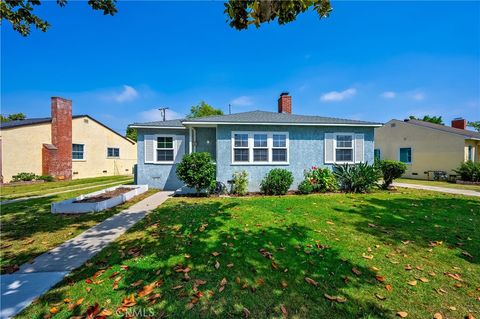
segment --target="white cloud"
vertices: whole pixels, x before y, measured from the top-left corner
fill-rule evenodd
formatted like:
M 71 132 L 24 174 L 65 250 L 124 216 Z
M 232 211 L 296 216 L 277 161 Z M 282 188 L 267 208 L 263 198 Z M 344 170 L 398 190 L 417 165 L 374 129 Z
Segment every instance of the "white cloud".
M 149 109 L 151 110 L 144 111 L 139 113 L 139 118 L 140 116 L 141 121 L 149 122 L 156 121 L 162 121 L 163 119 L 162 113 L 160 110 L 156 109 Z M 176 112 L 169 109 L 167 109 L 166 112 L 166 120 L 178 119 L 186 117 L 181 114 Z
M 392 99 L 396 97 L 396 92 L 390 91 L 386 91 L 381 94 L 381 97 L 388 99 Z
M 350 88 L 340 92 L 336 91 L 332 91 L 324 94 L 320 97 L 321 101 L 329 102 L 334 101 L 342 101 L 353 96 L 358 92 L 355 88 Z
M 425 97 L 425 93 L 421 92 L 414 92 L 410 94 L 410 98 L 416 101 L 420 101 L 424 100 L 426 96 Z
M 138 91 L 132 87 L 124 84 L 123 89 L 120 93 L 113 94 L 111 95 L 111 99 L 119 103 L 122 103 L 131 101 L 137 98 L 139 95 Z
M 251 97 L 247 96 L 241 96 L 236 98 L 229 102 L 234 106 L 251 106 L 253 103 L 253 101 Z

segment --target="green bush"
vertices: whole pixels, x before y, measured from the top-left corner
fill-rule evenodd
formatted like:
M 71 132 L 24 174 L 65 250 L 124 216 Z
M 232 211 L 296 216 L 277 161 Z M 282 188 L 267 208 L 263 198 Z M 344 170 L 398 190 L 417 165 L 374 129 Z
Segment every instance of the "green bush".
M 402 162 L 393 160 L 377 160 L 376 164 L 382 174 L 384 182 L 383 181 L 382 188 L 387 189 L 392 183 L 394 179 L 399 178 L 404 174 L 407 168 L 406 164 Z
M 471 161 L 467 161 L 467 162 L 462 163 L 458 169 L 453 171 L 460 175 L 461 180 L 466 181 L 476 182 L 480 182 L 480 162 L 475 163 Z
M 29 172 L 21 172 L 16 175 L 12 176 L 12 180 L 13 182 L 26 181 L 31 181 L 37 178 L 37 175 L 33 173 Z
M 46 182 L 52 182 L 54 181 L 54 177 L 50 175 L 41 175 L 36 177 L 36 180 L 42 180 Z
M 326 168 L 321 168 L 313 166 L 311 170 L 305 172 L 305 180 L 309 181 L 312 186 L 314 192 L 320 192 L 335 191 L 337 188 L 337 184 L 336 177 L 330 169 Z
M 198 194 L 205 190 L 208 194 L 216 186 L 216 167 L 210 154 L 206 152 L 197 152 L 183 156 L 182 161 L 177 165 L 176 172 L 177 176 L 189 187 L 195 189 Z
M 336 177 L 340 186 L 340 189 L 346 192 L 361 193 L 369 192 L 376 184 L 380 176 L 379 170 L 373 165 L 369 165 L 366 163 L 360 163 L 353 165 L 346 164 L 340 165 L 334 165 L 334 174 Z
M 260 186 L 261 190 L 264 194 L 271 195 L 285 195 L 293 182 L 293 176 L 291 172 L 285 169 L 276 168 L 269 171 L 262 181 Z
M 305 178 L 298 186 L 298 192 L 302 194 L 309 194 L 313 192 L 314 191 L 314 187 L 310 181 L 306 179 Z
M 238 171 L 233 174 L 232 183 L 232 188 L 231 193 L 234 194 L 242 196 L 246 195 L 248 191 L 248 172 L 244 170 L 240 171 Z

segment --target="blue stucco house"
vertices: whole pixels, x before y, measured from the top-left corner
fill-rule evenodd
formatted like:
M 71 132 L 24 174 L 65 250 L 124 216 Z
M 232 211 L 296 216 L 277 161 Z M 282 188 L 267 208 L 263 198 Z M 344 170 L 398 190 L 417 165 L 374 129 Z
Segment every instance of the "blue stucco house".
M 136 183 L 165 190 L 180 190 L 184 185 L 176 176 L 176 166 L 181 160 L 184 154 L 194 152 L 209 152 L 216 163 L 217 171 L 217 181 L 227 184 L 235 171 L 246 170 L 249 174 L 249 191 L 258 191 L 262 179 L 269 170 L 275 168 L 284 168 L 290 170 L 294 176 L 293 190 L 304 179 L 304 171 L 314 166 L 329 167 L 336 163 L 354 163 L 365 162 L 374 163 L 374 128 L 381 126 L 380 123 L 315 116 L 308 116 L 292 114 L 292 99 L 288 93 L 282 93 L 278 100 L 278 112 L 257 111 L 190 119 L 136 123 L 129 126 L 137 129 L 138 163 L 136 173 Z

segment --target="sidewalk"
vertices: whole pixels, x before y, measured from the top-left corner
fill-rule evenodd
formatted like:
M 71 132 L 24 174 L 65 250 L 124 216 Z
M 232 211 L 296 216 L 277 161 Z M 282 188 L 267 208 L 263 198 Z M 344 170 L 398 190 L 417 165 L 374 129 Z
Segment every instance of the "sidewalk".
M 417 189 L 432 191 L 445 193 L 461 195 L 470 196 L 480 197 L 480 192 L 475 191 L 471 190 L 456 189 L 450 188 L 422 185 L 416 184 L 400 183 L 394 182 L 392 185 L 396 187 L 412 188 Z
M 73 192 L 81 190 L 96 188 L 118 184 L 120 185 L 124 183 L 130 179 L 125 179 L 127 180 L 121 180 L 104 184 L 91 185 L 91 186 L 76 188 L 68 189 L 40 195 L 28 196 L 23 197 L 14 199 L 6 200 L 0 202 L 0 205 L 2 205 L 19 202 L 32 199 L 36 199 L 40 198 L 47 197 L 59 194 Z M 61 189 L 63 188 L 58 188 Z
M 161 205 L 173 192 L 158 192 L 123 211 L 107 219 L 74 238 L 67 241 L 46 253 L 39 256 L 31 263 L 23 264 L 18 271 L 13 274 L 0 276 L 1 286 L 1 298 L 0 319 L 13 317 L 30 304 L 33 300 L 49 290 L 53 286 L 64 278 L 68 273 L 82 265 L 143 218 L 147 213 Z

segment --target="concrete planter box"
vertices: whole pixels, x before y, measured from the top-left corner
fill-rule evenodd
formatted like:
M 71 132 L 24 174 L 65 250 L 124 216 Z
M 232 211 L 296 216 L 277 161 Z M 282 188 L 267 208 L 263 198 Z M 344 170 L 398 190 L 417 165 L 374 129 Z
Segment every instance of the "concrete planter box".
M 99 212 L 114 207 L 127 201 L 138 195 L 142 194 L 148 190 L 148 185 L 119 185 L 110 188 L 80 196 L 63 201 L 51 204 L 51 213 L 73 214 L 93 212 Z M 102 201 L 94 202 L 77 202 L 88 198 L 97 196 L 117 189 L 119 188 L 131 188 L 131 190 L 122 194 Z

